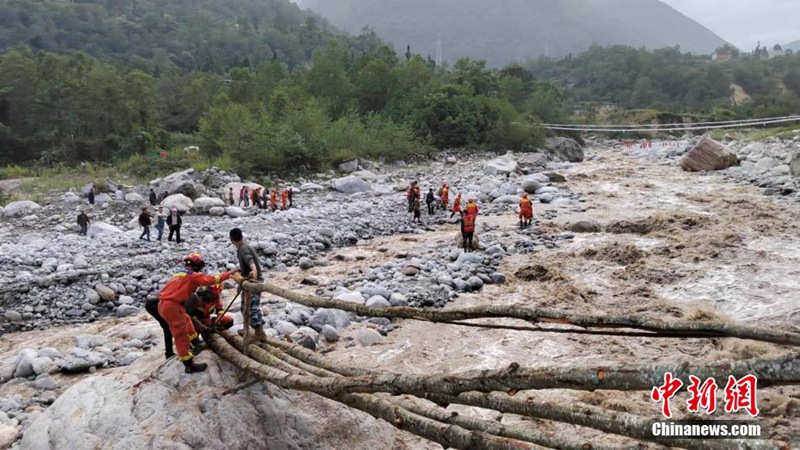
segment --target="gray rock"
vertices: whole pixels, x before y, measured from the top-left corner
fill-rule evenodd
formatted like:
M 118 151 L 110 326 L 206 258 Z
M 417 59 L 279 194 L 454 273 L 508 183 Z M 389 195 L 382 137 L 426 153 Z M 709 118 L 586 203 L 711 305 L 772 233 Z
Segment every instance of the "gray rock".
M 796 151 L 793 155 L 789 165 L 790 165 L 790 174 L 794 177 L 800 177 L 800 151 Z
M 22 201 L 18 201 L 12 202 L 4 206 L 3 211 L 3 217 L 10 218 L 15 217 L 19 217 L 31 214 L 33 212 L 41 209 L 41 206 L 33 201 L 24 200 Z
M 298 264 L 301 269 L 304 270 L 308 270 L 313 268 L 314 267 L 314 263 L 310 258 L 306 257 L 301 257 Z
M 104 355 L 98 352 L 94 352 L 79 348 L 73 348 L 70 355 L 69 355 L 60 363 L 60 367 L 63 372 L 74 373 L 86 372 L 93 368 L 98 368 L 103 366 L 108 362 L 108 358 Z
M 316 331 L 308 327 L 302 327 L 293 332 L 290 336 L 291 340 L 296 344 L 300 345 L 310 350 L 316 350 L 319 333 Z
M 98 204 L 102 204 L 109 203 L 113 200 L 112 199 L 108 194 L 102 193 L 95 196 L 95 203 Z
M 6 449 L 11 448 L 13 444 L 17 441 L 19 437 L 20 431 L 17 426 L 10 425 L 4 424 L 0 424 L 0 448 Z
M 386 339 L 380 334 L 375 330 L 368 328 L 363 328 L 357 331 L 356 340 L 363 346 L 371 346 L 382 343 Z
M 108 339 L 104 336 L 98 335 L 82 334 L 75 337 L 75 339 L 77 348 L 85 350 L 89 350 L 106 345 L 108 343 Z
M 386 308 L 391 307 L 390 302 L 381 296 L 373 296 L 366 301 L 366 306 L 376 308 Z
M 18 322 L 22 320 L 23 318 L 22 314 L 16 311 L 12 310 L 9 310 L 5 311 L 4 316 L 8 321 L 14 322 Z
M 539 198 L 540 203 L 544 204 L 548 204 L 551 203 L 554 199 L 554 195 L 549 193 L 547 193 L 540 195 Z
M 278 320 L 273 327 L 279 334 L 281 336 L 290 335 L 299 329 L 293 323 L 283 320 Z
M 52 377 L 48 375 L 44 375 L 37 378 L 34 383 L 35 388 L 39 390 L 56 390 L 59 386 L 56 380 Z M 57 372 L 57 367 L 54 366 Z
M 474 276 L 469 278 L 466 282 L 467 288 L 472 291 L 477 291 L 483 288 L 484 284 L 483 280 L 478 277 Z
M 165 192 L 170 195 L 179 194 L 190 197 L 196 196 L 196 186 L 192 176 L 194 172 L 194 169 L 189 169 L 184 171 L 173 173 L 164 178 L 158 183 L 151 182 L 151 187 L 155 187 L 155 183 L 158 185 L 157 192 Z
M 470 263 L 478 264 L 482 262 L 483 258 L 479 255 L 475 253 L 461 253 L 456 261 L 457 264 L 461 264 Z
M 497 284 L 504 284 L 506 281 L 506 276 L 501 273 L 499 273 L 495 272 L 497 273 L 492 273 L 491 276 L 492 283 Z
M 403 267 L 402 272 L 404 275 L 409 276 L 414 276 L 419 274 L 421 270 L 420 266 L 415 264 L 408 264 Z
M 342 193 L 349 194 L 368 191 L 370 189 L 370 185 L 364 180 L 354 176 L 349 176 L 340 178 L 333 181 L 333 186 L 335 190 Z
M 79 270 L 85 269 L 89 267 L 89 264 L 85 257 L 81 256 L 79 256 L 74 259 L 72 266 L 74 269 Z
M 325 340 L 329 342 L 336 342 L 339 340 L 339 336 L 335 328 L 329 325 L 323 325 L 322 328 L 321 333 Z
M 204 213 L 209 212 L 211 208 L 224 208 L 226 205 L 222 199 L 209 197 L 201 197 L 194 200 L 194 209 L 198 212 Z
M 494 204 L 514 204 L 514 205 L 519 203 L 521 199 L 519 196 L 515 195 L 504 195 L 494 199 L 492 202 Z
M 174 194 L 169 196 L 162 201 L 160 205 L 166 209 L 170 210 L 174 208 L 178 210 L 179 212 L 184 213 L 191 211 L 194 207 L 194 203 L 190 198 L 183 194 Z
M 346 328 L 350 325 L 351 321 L 350 318 L 352 313 L 334 309 L 328 309 L 320 308 L 310 317 L 308 322 L 310 326 L 316 330 L 322 330 L 323 325 L 328 325 L 338 330 Z
M 509 156 L 504 156 L 485 162 L 483 169 L 484 173 L 491 175 L 503 175 L 514 172 L 516 171 L 518 164 Z
M 95 291 L 98 295 L 103 301 L 112 301 L 116 298 L 116 293 L 109 287 L 102 284 L 96 284 L 95 287 Z
M 681 163 L 681 168 L 686 171 L 696 172 L 697 171 L 712 171 L 725 169 L 737 164 L 738 160 L 737 156 L 726 146 L 705 135 L 684 157 Z
M 402 294 L 398 293 L 394 293 L 389 297 L 389 302 L 392 307 L 403 307 L 408 306 L 408 300 L 406 296 Z
M 33 370 L 36 375 L 54 373 L 58 371 L 58 368 L 52 359 L 48 357 L 38 357 L 31 361 L 31 365 Z
M 454 280 L 450 276 L 442 275 L 437 278 L 437 282 L 442 285 L 447 286 L 453 288 L 455 288 Z
M 584 155 L 583 148 L 573 139 L 561 137 L 557 137 L 553 138 L 547 138 L 545 145 L 545 150 L 554 156 L 566 162 L 580 162 L 584 160 Z
M 225 209 L 225 214 L 229 216 L 230 217 L 238 218 L 239 217 L 244 217 L 248 215 L 247 211 L 239 207 L 234 206 L 230 206 L 226 208 Z
M 532 179 L 528 179 L 522 181 L 521 187 L 525 192 L 529 194 L 533 194 L 542 187 L 541 183 L 539 181 Z
M 126 354 L 120 362 L 120 366 L 128 366 L 130 365 L 138 359 L 144 356 L 144 353 L 140 352 L 131 352 L 127 354 Z
M 224 207 L 211 207 L 208 212 L 210 216 L 215 217 L 220 217 L 226 214 L 226 210 Z
M 116 315 L 121 318 L 125 317 L 129 317 L 137 314 L 140 312 L 139 308 L 129 305 L 125 305 L 123 304 L 117 308 Z
M 565 177 L 564 176 L 554 172 L 549 172 L 544 174 L 551 182 L 558 183 L 562 183 L 567 181 Z
M 90 224 L 87 230 L 87 235 L 90 239 L 101 235 L 118 234 L 124 233 L 121 229 L 117 227 L 104 222 L 94 222 Z
M 357 289 L 361 293 L 367 297 L 380 296 L 386 299 L 390 298 L 392 294 L 390 290 L 382 286 L 373 283 L 369 283 Z
M 303 192 L 317 191 L 321 191 L 325 189 L 324 186 L 314 183 L 305 183 L 301 185 L 300 190 Z
M 358 159 L 348 161 L 344 162 L 338 165 L 338 171 L 344 173 L 350 173 L 355 172 L 358 168 L 359 163 Z
M 15 363 L 15 367 L 13 376 L 16 378 L 21 377 L 28 377 L 35 374 L 32 363 L 38 356 L 38 352 L 33 349 L 23 349 L 17 356 Z
M 142 196 L 137 193 L 130 193 L 126 194 L 124 198 L 126 202 L 133 203 L 143 203 L 145 200 Z
M 53 348 L 41 348 L 38 353 L 38 357 L 48 357 L 52 359 L 63 359 L 63 356 L 57 349 Z
M 363 295 L 358 292 L 342 292 L 333 297 L 334 299 L 344 301 L 361 304 L 365 304 L 365 300 Z
M 496 244 L 492 246 L 491 246 L 485 250 L 486 253 L 492 255 L 496 255 L 501 254 L 499 255 L 505 254 L 505 251 L 500 244 Z
M 123 305 L 133 305 L 135 301 L 132 297 L 125 295 L 121 295 L 118 300 L 119 303 Z

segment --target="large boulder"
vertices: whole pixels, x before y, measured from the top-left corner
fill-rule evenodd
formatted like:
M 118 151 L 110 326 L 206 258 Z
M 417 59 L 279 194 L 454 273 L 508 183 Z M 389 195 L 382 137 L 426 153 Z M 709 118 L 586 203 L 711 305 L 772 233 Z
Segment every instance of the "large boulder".
M 194 206 L 193 202 L 190 198 L 183 194 L 175 194 L 169 196 L 162 201 L 160 205 L 170 210 L 173 208 L 175 208 L 180 212 L 184 213 L 192 210 Z
M 24 200 L 22 201 L 18 201 L 12 202 L 6 205 L 3 209 L 3 216 L 7 218 L 14 217 L 18 217 L 28 215 L 37 210 L 41 209 L 41 206 L 33 201 Z
M 358 159 L 348 161 L 344 162 L 338 165 L 338 171 L 345 173 L 350 173 L 355 172 L 358 168 L 359 163 Z
M 504 195 L 497 198 L 492 201 L 493 204 L 512 204 L 517 205 L 520 201 L 520 197 L 516 195 Z
M 681 168 L 686 171 L 696 172 L 697 171 L 710 171 L 726 169 L 737 164 L 738 159 L 735 153 L 731 151 L 728 147 L 705 135 L 684 157 L 681 163 Z
M 145 202 L 145 199 L 140 195 L 137 193 L 134 192 L 126 194 L 124 198 L 126 202 L 133 203 L 141 203 Z
M 584 154 L 583 149 L 578 142 L 573 139 L 561 137 L 557 137 L 553 138 L 547 138 L 545 145 L 545 150 L 549 153 L 563 161 L 570 162 L 580 162 L 584 160 Z
M 349 176 L 340 178 L 333 181 L 333 187 L 336 191 L 347 194 L 350 194 L 368 191 L 370 188 L 370 184 L 360 178 L 353 176 Z
M 67 203 L 80 203 L 84 201 L 82 198 L 73 192 L 66 192 L 61 196 L 62 202 Z
M 124 233 L 121 229 L 117 227 L 104 222 L 95 222 L 90 224 L 87 231 L 87 237 L 93 238 L 102 235 Z
M 529 194 L 533 194 L 543 186 L 538 180 L 532 179 L 526 179 L 521 182 L 521 187 L 525 192 Z
M 300 190 L 303 192 L 320 191 L 325 190 L 324 186 L 314 183 L 309 183 L 304 183 L 300 186 Z
M 180 194 L 190 197 L 195 197 L 197 193 L 197 190 L 195 182 L 192 176 L 194 173 L 194 169 L 187 169 L 187 170 L 171 174 L 157 182 L 151 182 L 151 187 L 156 189 L 157 193 L 165 192 L 169 195 Z
M 240 383 L 241 372 L 208 351 L 199 358 L 210 365 L 204 373 L 185 375 L 182 363 L 174 359 L 165 363 L 159 368 L 139 362 L 127 369 L 89 377 L 69 388 L 25 431 L 20 448 L 31 450 L 104 448 L 135 449 L 173 449 L 184 448 L 207 449 L 255 449 L 259 448 L 304 450 L 354 448 L 398 448 L 397 435 L 389 424 L 373 419 L 366 414 L 313 394 L 284 390 L 264 382 L 223 396 L 219 393 Z
M 194 201 L 194 209 L 198 212 L 204 213 L 208 212 L 211 208 L 216 207 L 224 207 L 226 206 L 224 201 L 218 198 L 206 197 L 200 197 Z M 236 198 L 236 193 L 233 197 Z
M 231 206 L 224 209 L 225 213 L 226 214 L 230 217 L 238 218 L 239 217 L 243 217 L 247 215 L 249 213 L 243 209 L 239 207 L 235 206 Z
M 790 164 L 790 172 L 792 176 L 796 177 L 800 177 L 800 152 L 795 152 L 795 153 L 792 158 Z
M 486 162 L 483 168 L 485 174 L 492 175 L 503 175 L 515 172 L 518 166 L 517 162 L 513 160 L 510 156 L 507 155 L 502 157 L 496 158 Z
M 95 203 L 97 204 L 101 204 L 108 203 L 112 202 L 112 197 L 106 193 L 102 193 L 95 196 Z

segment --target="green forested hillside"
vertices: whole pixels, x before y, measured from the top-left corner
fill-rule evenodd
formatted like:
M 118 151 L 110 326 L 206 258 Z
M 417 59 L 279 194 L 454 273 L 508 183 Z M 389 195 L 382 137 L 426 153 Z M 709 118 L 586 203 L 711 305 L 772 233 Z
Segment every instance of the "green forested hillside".
M 198 70 L 219 72 L 246 62 L 253 64 L 277 56 L 291 67 L 309 60 L 312 50 L 325 41 L 328 33 L 319 18 L 285 0 L 237 0 L 227 1 L 205 0 L 2 0 L 0 4 L 0 53 L 22 44 L 27 45 L 32 49 L 60 53 L 83 51 L 94 57 L 107 61 L 115 61 L 147 71 Z
M 582 54 L 560 59 L 541 58 L 526 65 L 536 77 L 561 85 L 574 103 L 589 102 L 610 103 L 626 109 L 648 108 L 678 113 L 697 113 L 729 115 L 744 117 L 795 114 L 800 110 L 800 54 L 770 59 L 763 59 L 746 55 L 723 64 L 712 63 L 709 57 L 687 54 L 673 48 L 650 51 L 623 46 L 602 47 L 594 46 Z M 732 102 L 733 84 L 743 87 L 750 99 Z
M 558 57 L 583 51 L 593 44 L 623 44 L 636 47 L 659 48 L 680 45 L 684 51 L 711 53 L 717 47 L 724 44 L 723 40 L 704 27 L 657 0 L 499 0 L 490 2 L 476 0 L 302 0 L 300 4 L 324 15 L 337 27 L 356 32 L 368 25 L 402 52 L 408 45 L 420 54 L 435 56 L 435 41 L 442 40 L 443 58 L 452 64 L 459 58 L 486 59 L 490 66 L 500 66 L 545 55 Z

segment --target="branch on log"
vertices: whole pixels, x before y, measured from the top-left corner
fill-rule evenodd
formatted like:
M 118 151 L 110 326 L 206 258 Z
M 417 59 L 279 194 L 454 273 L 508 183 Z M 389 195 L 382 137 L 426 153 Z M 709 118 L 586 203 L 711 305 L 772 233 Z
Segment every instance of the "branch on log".
M 628 315 L 623 316 L 574 314 L 568 312 L 546 308 L 528 308 L 516 306 L 490 305 L 440 310 L 405 307 L 375 308 L 349 302 L 322 298 L 285 289 L 269 283 L 257 283 L 246 281 L 235 274 L 234 278 L 246 290 L 254 292 L 266 292 L 309 307 L 338 309 L 372 317 L 401 318 L 440 323 L 483 318 L 513 318 L 535 323 L 552 323 L 577 326 L 585 328 L 625 328 L 645 330 L 657 333 L 668 333 L 685 337 L 729 337 L 754 340 L 793 346 L 800 346 L 800 334 L 772 329 L 745 326 L 720 322 L 697 322 L 675 321 L 669 322 L 642 316 Z

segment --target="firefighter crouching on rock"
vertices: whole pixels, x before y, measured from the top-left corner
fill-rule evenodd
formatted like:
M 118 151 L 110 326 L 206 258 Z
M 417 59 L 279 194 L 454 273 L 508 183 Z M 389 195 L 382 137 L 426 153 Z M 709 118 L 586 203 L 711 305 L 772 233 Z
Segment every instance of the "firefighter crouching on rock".
M 528 198 L 528 194 L 524 193 L 520 202 L 519 205 L 520 210 L 519 215 L 519 224 L 520 228 L 524 228 L 530 226 L 533 215 L 533 209 L 532 202 Z
M 209 330 L 213 326 L 217 329 L 227 330 L 234 325 L 234 319 L 230 315 L 226 315 L 222 303 L 221 295 L 222 293 L 222 284 L 217 284 L 211 287 L 201 287 L 184 303 L 185 309 L 188 315 L 196 319 L 201 325 L 198 330 L 202 333 Z
M 208 366 L 204 363 L 196 364 L 192 357 L 205 348 L 204 344 L 200 341 L 191 320 L 184 307 L 184 303 L 195 291 L 198 287 L 219 284 L 237 271 L 224 272 L 220 275 L 213 276 L 200 273 L 206 265 L 199 253 L 193 253 L 184 258 L 185 269 L 175 274 L 159 292 L 158 313 L 166 322 L 175 341 L 178 357 L 184 364 L 186 373 L 203 372 Z

